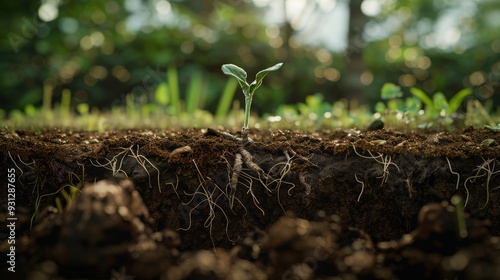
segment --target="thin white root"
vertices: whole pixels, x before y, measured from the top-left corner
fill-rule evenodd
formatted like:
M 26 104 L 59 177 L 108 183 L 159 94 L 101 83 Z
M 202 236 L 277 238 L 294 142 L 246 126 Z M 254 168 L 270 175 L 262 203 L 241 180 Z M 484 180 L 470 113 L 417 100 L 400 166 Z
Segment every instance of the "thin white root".
M 486 190 L 486 200 L 484 204 L 480 209 L 484 209 L 488 204 L 490 199 L 490 195 L 491 191 L 498 189 L 500 187 L 497 187 L 490 189 L 490 185 L 491 179 L 500 173 L 500 169 L 495 171 L 497 161 L 499 160 L 493 159 L 486 159 L 482 158 L 484 162 L 475 169 L 476 174 L 467 178 L 464 183 L 464 186 L 467 192 L 467 196 L 464 205 L 464 209 L 466 206 L 468 201 L 469 195 L 469 191 L 467 187 L 467 182 L 473 183 L 479 178 L 486 176 L 485 188 Z
M 35 171 L 35 160 L 32 161 L 34 162 L 28 163 L 24 162 L 18 154 L 17 157 L 20 163 L 21 163 L 29 169 L 30 169 L 33 171 Z M 12 156 L 9 150 L 8 152 L 9 156 L 13 163 L 20 172 L 19 178 L 20 178 L 24 175 L 24 171 L 21 169 Z M 21 179 L 20 182 L 20 184 L 24 186 L 24 185 Z M 35 180 L 35 184 L 36 186 L 36 182 Z M 34 193 L 34 188 L 33 191 Z
M 457 175 L 458 179 L 457 177 L 456 190 L 458 190 L 459 186 L 460 178 L 460 174 L 458 172 L 454 172 L 452 169 L 451 163 L 450 162 L 448 158 L 449 157 L 445 157 L 448 163 L 449 168 L 451 173 L 455 175 Z
M 370 154 L 369 158 L 368 156 L 364 156 L 358 153 L 356 150 L 355 146 L 353 144 L 353 149 L 356 154 L 360 157 L 367 159 L 372 159 L 379 163 L 383 165 L 383 175 L 379 177 L 377 177 L 382 179 L 381 186 L 388 181 L 389 176 L 390 174 L 389 170 L 389 166 L 392 165 L 396 168 L 398 172 L 400 171 L 399 167 L 394 163 L 392 161 L 392 157 L 389 155 L 384 155 L 380 153 L 376 153 L 379 155 L 375 156 L 373 155 L 370 150 L 366 151 Z
M 291 157 L 298 157 L 296 158 L 302 160 L 315 167 L 320 168 L 319 166 L 311 162 L 310 159 L 303 156 L 294 151 L 294 150 L 290 148 L 289 147 L 287 151 L 293 156 Z M 309 156 L 312 157 L 312 156 L 313 155 Z
M 171 185 L 175 193 L 180 200 L 180 197 L 177 191 L 178 187 L 179 179 L 177 175 L 177 174 L 174 173 L 176 177 L 176 184 L 174 185 L 173 183 L 169 182 L 164 185 L 166 186 Z
M 107 163 L 103 164 L 96 160 L 96 164 L 95 162 L 94 164 L 90 158 L 90 162 L 93 166 L 97 167 L 101 167 L 111 171 L 113 176 L 118 176 L 116 175 L 121 174 L 127 177 L 126 171 L 122 170 L 123 162 L 127 154 L 132 151 L 132 149 L 133 145 L 128 148 L 121 149 L 123 150 L 123 151 L 117 154 L 110 159 L 104 159 L 108 162 Z
M 265 216 L 265 212 L 260 206 L 259 207 L 260 203 L 254 193 L 252 188 L 253 180 L 253 179 L 260 180 L 257 178 L 252 176 L 245 172 L 241 172 L 241 178 L 242 178 L 248 182 L 244 184 L 242 184 L 248 188 L 247 194 L 249 193 L 252 197 L 254 204 L 262 213 L 263 216 Z
M 219 209 L 222 213 L 226 221 L 225 232 L 226 230 L 226 235 L 229 241 L 235 243 L 229 236 L 229 219 L 223 208 L 219 205 L 218 200 L 222 197 L 228 197 L 221 188 L 207 177 L 210 181 L 208 183 L 198 167 L 194 159 L 193 162 L 198 173 L 199 184 L 195 192 L 191 194 L 187 194 L 192 196 L 188 202 L 182 204 L 187 205 L 191 203 L 196 195 L 200 195 L 205 197 L 190 210 L 188 215 L 189 219 L 189 223 L 187 228 L 179 228 L 179 230 L 185 231 L 190 229 L 192 225 L 192 219 L 193 211 L 205 203 L 207 203 L 209 209 L 208 216 L 205 221 L 203 225 L 205 228 L 209 228 L 209 233 L 212 244 L 216 253 L 216 249 L 215 244 L 213 237 L 213 222 L 216 216 L 216 210 Z M 214 187 L 211 191 L 207 189 L 207 185 L 213 185 Z
M 267 190 L 269 188 L 266 187 L 272 184 L 276 182 L 276 186 L 274 190 L 277 192 L 277 196 L 278 202 L 284 213 L 285 212 L 286 212 L 281 202 L 280 197 L 280 192 L 281 184 L 283 183 L 291 185 L 287 192 L 290 197 L 290 191 L 296 187 L 293 183 L 289 183 L 283 180 L 287 173 L 291 170 L 292 162 L 292 156 L 291 158 L 286 150 L 282 152 L 284 153 L 284 154 L 287 159 L 287 161 L 283 163 L 283 162 L 278 163 L 271 167 L 266 177 L 266 179 L 270 179 L 272 180 L 266 180 L 266 181 L 265 185 Z M 273 179 L 271 175 L 273 169 L 276 168 L 282 165 L 283 165 L 283 167 L 279 169 L 279 175 L 280 177 L 276 179 Z
M 362 181 L 357 178 L 357 174 L 355 174 L 355 180 L 359 183 L 361 184 L 361 188 L 362 188 L 357 200 L 359 202 L 362 195 L 363 194 L 365 185 L 363 181 Z
M 151 167 L 155 169 L 157 173 L 157 184 L 159 192 L 161 193 L 160 173 L 159 169 L 146 157 L 143 155 L 139 153 L 139 144 L 137 147 L 137 151 L 134 155 L 134 151 L 132 149 L 130 150 L 132 154 L 131 157 L 135 158 L 136 160 L 139 164 L 145 171 L 148 175 L 148 179 L 149 187 L 152 188 L 151 181 L 151 176 L 146 166 L 147 162 Z

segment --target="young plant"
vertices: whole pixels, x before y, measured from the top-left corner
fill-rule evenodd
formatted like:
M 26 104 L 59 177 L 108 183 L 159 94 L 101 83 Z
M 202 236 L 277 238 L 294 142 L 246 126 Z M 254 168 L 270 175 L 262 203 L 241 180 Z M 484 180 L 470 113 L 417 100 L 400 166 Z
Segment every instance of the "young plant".
M 415 120 L 421 107 L 421 102 L 419 98 L 413 97 L 409 97 L 405 99 L 402 99 L 403 93 L 400 87 L 392 83 L 385 83 L 381 90 L 381 99 L 386 100 L 386 103 L 378 102 L 375 106 L 375 110 L 384 117 L 384 122 L 389 123 L 389 119 L 393 121 L 397 121 L 401 120 L 406 125 Z
M 447 125 L 453 123 L 453 118 L 452 120 L 451 115 L 457 111 L 465 98 L 471 94 L 472 94 L 472 90 L 470 88 L 466 88 L 461 90 L 448 100 L 446 98 L 444 94 L 440 92 L 435 93 L 432 97 L 432 99 L 423 91 L 414 87 L 409 90 L 413 95 L 421 100 L 426 106 L 428 111 L 430 111 L 430 116 L 432 120 L 436 120 L 442 125 Z
M 239 84 L 243 91 L 245 98 L 245 107 L 244 122 L 241 133 L 241 138 L 244 144 L 248 142 L 248 133 L 249 129 L 248 126 L 250 114 L 250 110 L 253 97 L 256 90 L 262 83 L 263 78 L 270 72 L 277 70 L 281 67 L 283 63 L 279 63 L 275 65 L 258 72 L 255 79 L 252 83 L 248 84 L 246 80 L 247 74 L 243 69 L 233 64 L 224 64 L 222 67 L 222 72 L 227 75 L 235 77 L 238 80 Z

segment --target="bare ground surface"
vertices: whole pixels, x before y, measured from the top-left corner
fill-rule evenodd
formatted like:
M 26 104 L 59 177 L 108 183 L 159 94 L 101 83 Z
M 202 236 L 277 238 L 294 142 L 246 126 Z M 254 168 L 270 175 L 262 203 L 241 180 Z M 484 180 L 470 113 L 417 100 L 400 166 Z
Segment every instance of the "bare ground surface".
M 12 233 L 5 225 L 1 229 L 2 279 L 500 279 L 500 132 L 470 128 L 454 133 L 406 133 L 382 130 L 371 132 L 353 130 L 306 133 L 298 131 L 252 130 L 249 135 L 254 141 L 245 145 L 214 130 L 156 131 L 152 130 L 112 131 L 101 133 L 49 130 L 38 132 L 0 130 L 0 177 L 7 186 L 7 175 L 15 172 L 15 208 L 13 214 L 16 218 L 15 273 L 6 271 L 11 250 L 7 237 Z M 1 220 L 6 222 L 9 217 L 7 191 L 5 187 L 1 197 Z M 451 199 L 455 194 L 462 198 L 460 203 Z

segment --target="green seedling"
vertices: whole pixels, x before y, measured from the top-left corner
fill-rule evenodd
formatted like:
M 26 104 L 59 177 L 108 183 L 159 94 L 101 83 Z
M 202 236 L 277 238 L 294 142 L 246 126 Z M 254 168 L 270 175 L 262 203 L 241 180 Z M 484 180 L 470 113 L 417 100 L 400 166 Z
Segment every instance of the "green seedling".
M 263 78 L 270 72 L 277 70 L 281 67 L 283 63 L 279 63 L 275 65 L 258 72 L 254 81 L 249 85 L 246 80 L 247 74 L 243 69 L 233 64 L 224 64 L 222 67 L 222 72 L 227 75 L 235 77 L 238 80 L 239 84 L 243 91 L 245 98 L 245 107 L 244 122 L 241 133 L 241 138 L 244 143 L 248 142 L 248 126 L 250 114 L 251 105 L 254 94 L 256 90 L 262 83 Z
M 392 83 L 385 83 L 382 88 L 381 91 L 381 98 L 384 100 L 393 100 L 395 99 L 403 96 L 403 94 L 401 91 L 400 87 Z
M 421 107 L 421 102 L 418 98 L 414 97 L 409 97 L 405 99 L 402 99 L 403 93 L 400 87 L 392 83 L 385 83 L 381 90 L 381 99 L 387 100 L 387 104 L 382 102 L 378 102 L 375 106 L 375 110 L 379 113 L 383 115 L 386 120 L 384 121 L 388 121 L 390 115 L 395 114 L 396 118 L 403 121 L 406 126 L 411 122 L 414 121 Z
M 426 106 L 428 111 L 430 111 L 430 117 L 434 120 L 438 120 L 440 124 L 450 124 L 454 121 L 452 120 L 451 115 L 456 112 L 466 97 L 473 93 L 470 88 L 466 88 L 461 90 L 457 93 L 449 100 L 447 100 L 444 94 L 440 92 L 435 93 L 432 97 L 428 96 L 425 92 L 420 89 L 416 88 L 411 88 L 410 91 L 413 95 L 421 100 Z

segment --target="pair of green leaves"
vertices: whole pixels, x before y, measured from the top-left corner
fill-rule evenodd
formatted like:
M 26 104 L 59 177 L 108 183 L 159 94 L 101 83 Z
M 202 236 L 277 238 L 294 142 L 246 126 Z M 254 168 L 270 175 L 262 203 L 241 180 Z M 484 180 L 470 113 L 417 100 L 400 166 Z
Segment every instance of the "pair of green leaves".
M 435 93 L 432 97 L 428 96 L 425 92 L 417 88 L 414 87 L 409 90 L 414 96 L 421 100 L 427 107 L 429 109 L 438 114 L 443 112 L 447 115 L 454 113 L 460 106 L 465 98 L 471 94 L 472 94 L 472 90 L 468 88 L 463 89 L 457 93 L 449 100 L 447 100 L 444 94 L 440 92 Z M 381 92 L 381 98 L 385 100 L 393 100 L 399 98 L 403 96 L 403 94 L 400 87 L 395 85 L 391 83 L 387 83 L 382 86 Z
M 264 78 L 269 72 L 277 70 L 283 65 L 283 63 L 279 63 L 275 65 L 258 72 L 255 79 L 252 83 L 248 84 L 246 80 L 247 78 L 247 73 L 241 68 L 233 64 L 224 64 L 222 67 L 222 72 L 227 75 L 235 77 L 238 81 L 244 93 L 246 98 L 251 98 L 255 92 L 257 88 L 261 85 Z
M 460 106 L 465 98 L 471 94 L 472 94 L 472 90 L 470 88 L 466 88 L 461 90 L 457 93 L 448 101 L 443 93 L 439 92 L 435 93 L 432 97 L 432 99 L 423 91 L 417 88 L 411 88 L 410 90 L 413 95 L 422 100 L 426 105 L 430 109 L 438 113 L 443 112 L 447 115 L 454 113 Z

